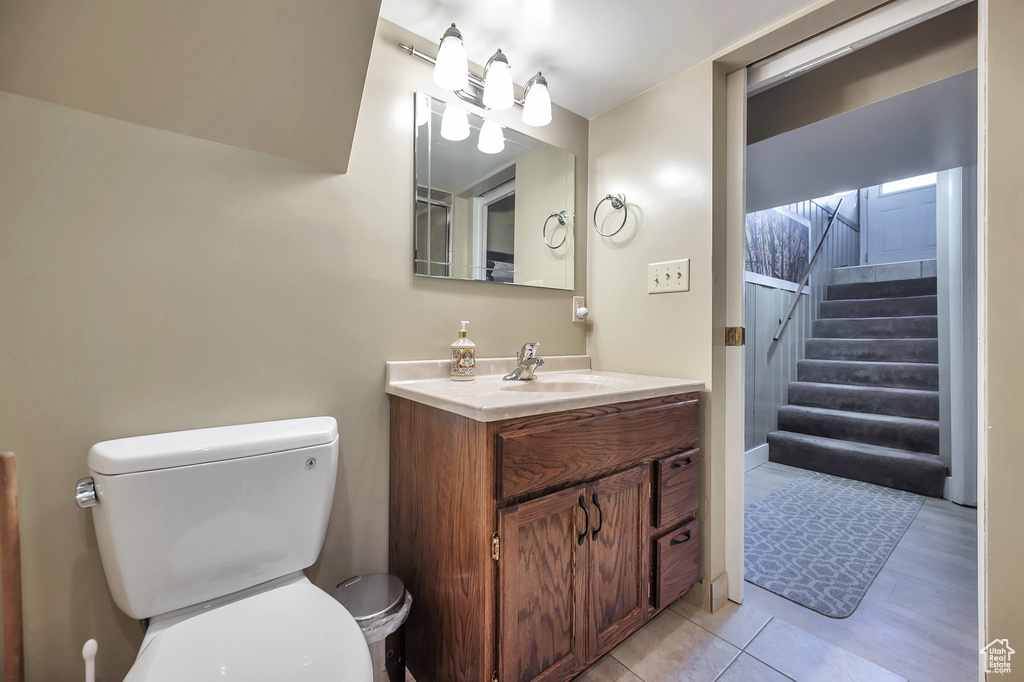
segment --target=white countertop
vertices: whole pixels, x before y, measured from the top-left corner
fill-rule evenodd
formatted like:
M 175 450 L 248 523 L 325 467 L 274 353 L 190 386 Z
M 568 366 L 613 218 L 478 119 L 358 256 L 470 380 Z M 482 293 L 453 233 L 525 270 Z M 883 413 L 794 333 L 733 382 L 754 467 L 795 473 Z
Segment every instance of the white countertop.
M 545 364 L 538 369 L 532 381 L 503 381 L 502 377 L 516 366 L 515 358 L 490 358 L 477 360 L 477 378 L 472 381 L 454 381 L 449 378 L 449 360 L 386 362 L 386 393 L 458 414 L 478 421 L 487 422 L 698 391 L 704 388 L 704 382 L 691 380 L 592 370 L 589 356 L 545 356 Z

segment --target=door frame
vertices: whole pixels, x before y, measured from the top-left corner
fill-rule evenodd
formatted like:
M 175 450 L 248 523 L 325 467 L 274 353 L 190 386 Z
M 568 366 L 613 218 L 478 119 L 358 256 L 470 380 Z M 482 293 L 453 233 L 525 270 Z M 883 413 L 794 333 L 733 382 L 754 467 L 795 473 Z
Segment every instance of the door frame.
M 515 194 L 516 188 L 515 177 L 506 182 L 472 199 L 472 218 L 473 268 L 474 279 L 486 280 L 487 244 L 488 246 L 487 206 Z
M 744 67 L 726 75 L 726 208 L 725 269 L 727 280 L 725 288 L 725 323 L 727 327 L 744 327 L 744 313 L 746 212 L 746 114 L 748 69 Z M 740 603 L 744 598 L 744 556 L 743 533 L 744 520 L 745 420 L 745 368 L 746 344 L 725 347 L 725 429 L 724 438 L 725 460 L 725 514 L 726 532 L 725 565 L 726 575 L 736 577 L 728 581 L 728 599 Z

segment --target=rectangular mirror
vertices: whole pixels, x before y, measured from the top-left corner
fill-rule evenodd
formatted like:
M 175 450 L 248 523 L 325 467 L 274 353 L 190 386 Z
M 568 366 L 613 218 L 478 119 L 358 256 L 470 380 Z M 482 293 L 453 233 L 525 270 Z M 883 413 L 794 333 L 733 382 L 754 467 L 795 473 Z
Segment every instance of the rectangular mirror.
M 416 92 L 415 112 L 414 273 L 421 276 L 494 282 L 570 290 L 574 288 L 575 155 L 467 111 L 459 105 L 449 104 Z

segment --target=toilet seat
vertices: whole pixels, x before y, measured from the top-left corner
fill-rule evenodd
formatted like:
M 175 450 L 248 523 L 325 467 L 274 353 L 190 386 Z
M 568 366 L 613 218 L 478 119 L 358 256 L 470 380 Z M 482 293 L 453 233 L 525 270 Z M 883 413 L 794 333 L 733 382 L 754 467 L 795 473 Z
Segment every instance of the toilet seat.
M 368 682 L 372 679 L 372 668 L 367 644 L 358 625 L 347 610 L 325 592 L 303 579 L 202 612 L 170 625 L 146 643 L 124 682 L 204 682 L 216 680 L 220 682 L 320 682 L 335 681 Z

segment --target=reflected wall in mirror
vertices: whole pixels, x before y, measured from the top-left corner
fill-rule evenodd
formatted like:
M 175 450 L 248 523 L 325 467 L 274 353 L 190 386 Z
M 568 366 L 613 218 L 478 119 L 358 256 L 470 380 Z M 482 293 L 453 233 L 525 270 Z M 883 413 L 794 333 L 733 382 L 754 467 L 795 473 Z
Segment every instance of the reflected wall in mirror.
M 416 275 L 468 280 L 488 281 L 569 290 L 574 286 L 575 155 L 450 104 L 416 92 L 415 113 L 414 271 Z

